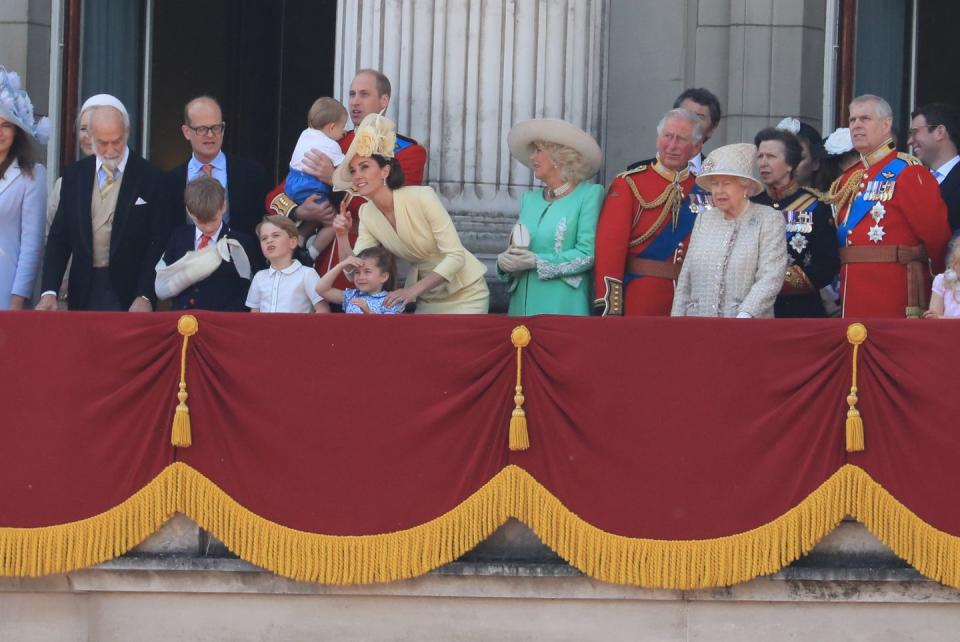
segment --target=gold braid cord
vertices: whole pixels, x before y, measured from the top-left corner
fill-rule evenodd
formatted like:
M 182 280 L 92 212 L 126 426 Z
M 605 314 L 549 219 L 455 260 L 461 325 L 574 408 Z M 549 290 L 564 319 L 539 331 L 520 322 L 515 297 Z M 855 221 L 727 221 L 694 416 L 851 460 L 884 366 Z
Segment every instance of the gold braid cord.
M 630 241 L 629 246 L 634 247 L 647 241 L 658 232 L 665 222 L 668 216 L 675 217 L 684 198 L 681 186 L 675 182 L 671 182 L 657 198 L 652 201 L 647 201 L 643 198 L 634 182 L 625 178 L 625 179 L 638 203 L 638 208 L 631 227 L 636 226 L 642 211 L 663 207 L 660 215 L 650 228 L 638 237 Z
M 860 184 L 866 172 L 864 169 L 857 169 L 850 177 L 843 187 L 839 189 L 839 184 L 842 179 L 842 176 L 836 179 L 822 200 L 826 203 L 832 205 L 838 217 L 853 199 L 860 187 Z
M 867 339 L 867 329 L 862 323 L 855 323 L 848 326 L 846 333 L 847 339 L 853 346 L 852 369 L 852 383 L 850 391 L 846 399 L 849 407 L 846 419 L 846 452 L 853 452 L 863 451 L 865 447 L 864 428 L 861 415 L 856 406 L 858 401 L 857 374 L 857 359 L 859 346 Z
M 184 315 L 179 318 L 177 326 L 178 331 L 183 337 L 181 352 L 181 363 L 179 389 L 177 396 L 179 402 L 176 408 L 173 420 L 171 438 L 172 446 L 185 448 L 192 445 L 191 423 L 188 407 L 186 403 L 188 396 L 185 377 L 186 359 L 189 337 L 197 333 L 199 328 L 197 318 L 191 315 Z

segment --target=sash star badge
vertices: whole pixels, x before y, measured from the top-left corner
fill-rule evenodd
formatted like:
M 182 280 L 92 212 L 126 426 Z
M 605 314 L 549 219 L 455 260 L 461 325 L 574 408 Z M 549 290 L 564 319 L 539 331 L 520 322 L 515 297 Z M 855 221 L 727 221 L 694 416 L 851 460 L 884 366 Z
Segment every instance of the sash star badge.
M 805 235 L 800 233 L 796 233 L 798 234 L 794 234 L 790 241 L 790 245 L 797 254 L 802 254 L 804 250 L 808 245 L 808 241 Z
M 882 240 L 886 233 L 883 227 L 877 224 L 870 228 L 868 232 L 868 236 L 869 240 L 875 243 L 879 243 Z

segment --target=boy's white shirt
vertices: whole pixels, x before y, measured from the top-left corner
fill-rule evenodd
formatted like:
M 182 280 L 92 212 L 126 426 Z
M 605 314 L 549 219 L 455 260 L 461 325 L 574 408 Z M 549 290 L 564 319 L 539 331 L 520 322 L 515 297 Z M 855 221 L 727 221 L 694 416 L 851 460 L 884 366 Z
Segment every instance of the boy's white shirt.
M 334 166 L 338 166 L 343 161 L 345 156 L 338 143 L 319 130 L 307 127 L 301 134 L 296 145 L 289 164 L 290 168 L 299 171 L 304 171 L 303 160 L 307 152 L 313 149 L 318 150 L 329 158 Z

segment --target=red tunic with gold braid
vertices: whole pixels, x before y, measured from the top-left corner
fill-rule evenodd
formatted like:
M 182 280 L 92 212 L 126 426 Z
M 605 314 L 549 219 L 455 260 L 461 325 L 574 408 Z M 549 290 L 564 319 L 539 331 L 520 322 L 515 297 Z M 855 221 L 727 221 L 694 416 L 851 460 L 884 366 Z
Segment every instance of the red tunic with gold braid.
M 878 187 L 874 181 L 889 182 L 891 172 L 884 169 L 898 157 L 907 164 L 895 178 L 892 195 L 886 200 L 874 201 L 883 205 L 873 213 L 869 211 L 858 223 L 839 233 L 846 239 L 840 244 L 841 262 L 840 276 L 842 309 L 844 318 L 901 318 L 920 314 L 915 302 L 908 301 L 908 288 L 919 290 L 920 304 L 928 300 L 930 289 L 930 271 L 939 272 L 943 269 L 946 247 L 951 235 L 947 219 L 947 208 L 941 197 L 937 181 L 916 157 L 897 152 L 892 143 L 886 143 L 849 169 L 834 183 L 827 198 L 834 207 L 839 228 L 854 223 L 849 218 L 853 204 L 858 196 Z M 905 255 L 915 255 L 921 245 L 926 255 L 912 263 L 914 285 L 908 285 L 908 265 Z M 900 253 L 901 261 L 882 256 L 882 251 L 893 255 Z M 859 248 L 860 256 L 853 254 L 847 248 Z M 872 250 L 868 248 L 887 248 L 883 250 Z
M 613 182 L 606 196 L 599 219 L 595 245 L 595 307 L 602 309 L 604 316 L 670 316 L 675 280 L 689 241 L 689 231 L 665 243 L 666 237 L 652 247 L 661 234 L 675 232 L 680 208 L 693 187 L 695 178 L 686 168 L 678 173 L 663 166 L 658 160 L 619 174 Z
M 413 139 L 398 134 L 396 156 L 405 177 L 404 185 L 422 185 L 427 155 L 426 149 Z M 294 204 L 283 192 L 285 181 L 266 196 L 267 215 L 279 213 L 287 215 Z M 323 274 L 339 262 L 339 250 L 336 238 L 318 257 L 314 265 L 319 274 Z M 353 216 L 353 228 L 348 236 L 352 245 L 356 242 L 359 219 L 359 209 L 366 202 L 364 198 L 354 195 L 350 200 L 347 207 Z M 338 143 L 345 154 L 355 135 L 355 131 L 348 131 Z M 333 287 L 344 289 L 353 286 L 342 273 L 337 279 Z M 285 197 L 289 207 L 284 211 L 281 205 Z

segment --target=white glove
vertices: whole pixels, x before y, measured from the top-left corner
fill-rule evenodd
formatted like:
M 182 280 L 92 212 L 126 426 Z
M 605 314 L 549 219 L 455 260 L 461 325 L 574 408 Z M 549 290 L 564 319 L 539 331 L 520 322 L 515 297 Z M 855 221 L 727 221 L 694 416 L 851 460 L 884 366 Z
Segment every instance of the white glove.
M 749 313 L 745 312 L 739 312 L 736 318 L 752 318 L 752 317 Z
M 514 247 L 510 247 L 507 251 L 498 255 L 498 265 L 503 272 L 513 274 L 523 272 L 532 269 L 536 267 L 536 255 L 532 252 L 526 249 Z

